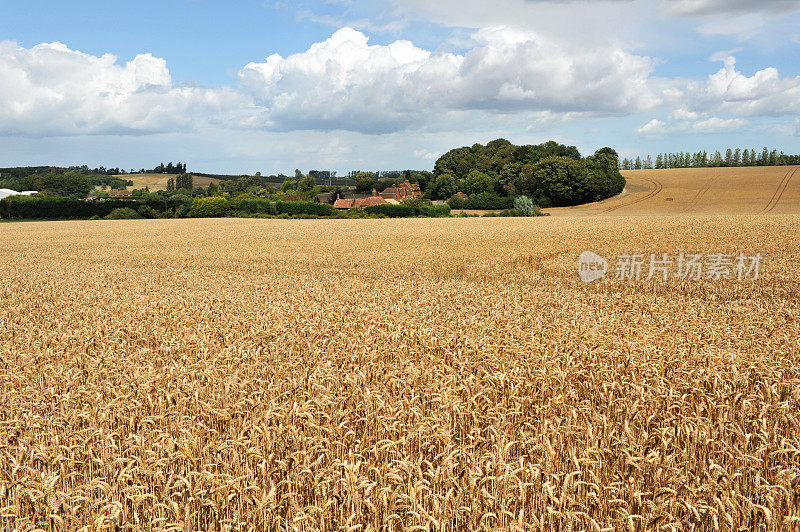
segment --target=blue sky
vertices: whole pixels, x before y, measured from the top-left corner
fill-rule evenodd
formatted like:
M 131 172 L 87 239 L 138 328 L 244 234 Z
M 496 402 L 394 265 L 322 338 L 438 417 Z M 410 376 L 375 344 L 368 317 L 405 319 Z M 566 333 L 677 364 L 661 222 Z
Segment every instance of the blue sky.
M 139 168 L 170 160 L 186 160 L 195 171 L 285 173 L 299 169 L 431 169 L 436 157 L 450 148 L 504 137 L 518 144 L 553 139 L 590 151 L 609 144 L 625 156 L 666 151 L 768 146 L 797 154 L 800 147 L 800 0 L 627 0 L 550 2 L 533 0 L 459 1 L 386 0 L 256 1 L 229 2 L 184 0 L 156 2 L 4 2 L 0 7 L 0 166 L 35 164 L 84 164 Z

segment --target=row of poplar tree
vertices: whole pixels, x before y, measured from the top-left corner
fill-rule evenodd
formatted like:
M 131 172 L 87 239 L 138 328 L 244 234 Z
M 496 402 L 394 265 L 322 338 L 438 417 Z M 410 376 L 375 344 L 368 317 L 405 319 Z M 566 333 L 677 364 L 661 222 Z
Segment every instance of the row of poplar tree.
M 658 154 L 654 159 L 650 154 L 644 158 L 638 156 L 634 159 L 624 158 L 620 164 L 622 170 L 645 169 L 656 169 L 706 167 L 727 167 L 800 165 L 800 155 L 787 155 L 781 151 L 773 150 L 764 147 L 760 153 L 755 149 L 727 149 L 724 156 L 719 150 L 710 155 L 705 151 L 693 153 L 688 152 L 668 153 Z

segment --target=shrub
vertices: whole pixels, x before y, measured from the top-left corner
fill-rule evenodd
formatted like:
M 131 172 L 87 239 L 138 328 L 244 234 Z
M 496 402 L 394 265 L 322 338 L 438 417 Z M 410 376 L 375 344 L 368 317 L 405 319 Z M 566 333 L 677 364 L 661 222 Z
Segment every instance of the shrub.
M 470 197 L 465 206 L 466 209 L 477 210 L 495 210 L 508 209 L 513 207 L 513 198 L 500 197 L 499 195 L 493 192 L 483 192 L 485 193 L 476 194 Z
M 451 206 L 445 203 L 440 205 L 431 205 L 427 206 L 422 210 L 422 214 L 429 217 L 445 217 L 450 215 L 451 211 Z
M 137 209 L 137 212 L 144 218 L 152 219 L 161 217 L 161 213 L 148 205 L 143 205 Z
M 189 214 L 189 216 L 197 218 L 207 218 L 222 217 L 226 215 L 228 211 L 228 203 L 226 199 L 222 197 L 199 197 L 194 199 Z
M 541 216 L 541 211 L 538 206 L 534 204 L 530 198 L 526 196 L 519 196 L 514 199 L 514 209 L 524 216 Z
M 383 215 L 390 218 L 395 218 L 412 217 L 416 215 L 414 208 L 408 205 L 402 204 L 398 205 L 388 204 L 380 204 L 366 207 L 362 210 L 369 214 Z
M 275 203 L 266 199 L 244 196 L 246 197 L 239 197 L 229 201 L 230 210 L 233 211 L 249 214 L 264 214 L 273 215 L 278 214 Z
M 107 220 L 114 220 L 135 219 L 139 219 L 142 217 L 137 212 L 130 208 L 127 207 L 115 209 L 104 218 Z
M 461 196 L 456 193 L 447 200 L 447 204 L 453 209 L 464 209 L 466 204 L 466 200 Z
M 417 197 L 408 198 L 402 202 L 403 205 L 407 205 L 413 208 L 416 215 L 424 214 L 427 209 L 433 204 L 429 199 L 424 198 L 421 196 L 415 196 Z

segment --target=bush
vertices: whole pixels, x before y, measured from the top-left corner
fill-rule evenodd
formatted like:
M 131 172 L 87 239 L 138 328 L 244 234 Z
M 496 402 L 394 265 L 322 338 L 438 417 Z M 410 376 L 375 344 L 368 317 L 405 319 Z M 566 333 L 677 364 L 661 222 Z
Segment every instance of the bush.
M 230 210 L 238 213 L 253 214 L 262 214 L 273 215 L 278 214 L 275 203 L 265 199 L 253 197 L 239 197 L 229 201 Z
M 418 196 L 406 199 L 402 203 L 403 205 L 407 205 L 414 209 L 415 214 L 418 215 L 424 214 L 424 213 L 432 204 L 431 200 L 421 197 L 423 196 Z
M 451 211 L 450 205 L 446 204 L 439 205 L 430 205 L 422 209 L 422 214 L 429 217 L 446 217 L 450 215 Z
M 228 211 L 228 203 L 226 199 L 222 197 L 200 197 L 194 199 L 189 214 L 189 216 L 197 218 L 204 218 L 225 217 Z
M 485 193 L 476 194 L 470 197 L 465 206 L 466 209 L 477 210 L 496 210 L 509 209 L 513 207 L 513 198 L 501 197 L 497 194 L 493 192 L 483 192 Z
M 383 215 L 390 218 L 395 218 L 412 217 L 416 215 L 414 208 L 408 205 L 379 204 L 365 207 L 363 211 L 369 214 Z
M 524 216 L 541 216 L 541 211 L 538 206 L 534 204 L 530 198 L 526 196 L 519 196 L 514 199 L 514 209 L 520 213 Z
M 275 208 L 278 214 L 284 214 L 292 216 L 303 215 L 312 215 L 324 217 L 332 216 L 336 211 L 332 205 L 313 202 L 287 202 L 279 201 L 275 203 Z
M 141 217 L 137 212 L 130 208 L 127 207 L 115 209 L 104 218 L 107 220 L 115 220 L 136 219 L 140 219 Z
M 461 196 L 456 193 L 447 200 L 447 204 L 453 209 L 464 209 L 466 204 L 466 200 Z
M 161 213 L 148 205 L 143 205 L 137 209 L 137 212 L 144 218 L 152 219 L 161 217 Z

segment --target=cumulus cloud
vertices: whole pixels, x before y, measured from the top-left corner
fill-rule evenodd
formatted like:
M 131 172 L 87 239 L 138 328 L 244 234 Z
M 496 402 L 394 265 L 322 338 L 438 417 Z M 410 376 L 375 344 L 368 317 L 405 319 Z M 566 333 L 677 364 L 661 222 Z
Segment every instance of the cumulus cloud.
M 695 107 L 714 106 L 720 111 L 728 112 L 742 116 L 776 116 L 800 114 L 800 77 L 788 78 L 781 78 L 777 69 L 771 67 L 763 69 L 748 77 L 736 69 L 736 59 L 732 56 L 723 58 L 724 66 L 719 71 L 709 76 L 705 82 L 699 83 L 695 82 L 688 85 L 688 92 L 695 101 Z
M 708 131 L 741 127 L 743 116 L 800 116 L 800 77 L 782 78 L 775 68 L 766 68 L 748 76 L 737 70 L 732 52 L 714 56 L 725 65 L 705 80 L 652 79 L 653 60 L 613 47 L 597 47 L 587 50 L 567 50 L 550 39 L 523 30 L 496 27 L 477 30 L 470 38 L 471 47 L 464 53 L 432 52 L 403 39 L 387 45 L 371 45 L 365 34 L 350 28 L 340 29 L 329 38 L 291 56 L 270 55 L 264 62 L 251 63 L 240 69 L 238 86 L 209 88 L 173 84 L 165 59 L 142 53 L 124 64 L 111 54 L 96 56 L 73 50 L 60 43 L 41 44 L 28 49 L 11 42 L 0 42 L 0 134 L 38 136 L 105 134 L 134 134 L 186 131 L 204 127 L 282 131 L 310 130 L 315 131 L 343 130 L 369 134 L 383 134 L 407 130 L 443 131 L 469 127 L 470 122 L 520 121 L 533 130 L 566 119 L 632 115 L 673 105 L 669 120 L 687 131 Z M 663 119 L 654 119 L 636 130 L 639 135 L 658 135 L 677 130 Z
M 740 118 L 724 118 L 705 115 L 701 116 L 695 113 L 686 112 L 675 117 L 673 112 L 673 122 L 667 122 L 657 119 L 653 119 L 635 130 L 636 134 L 648 137 L 656 137 L 671 133 L 681 133 L 706 134 L 728 132 L 739 130 L 748 124 L 747 120 Z
M 693 121 L 698 119 L 698 113 L 690 110 L 684 107 L 682 107 L 672 112 L 670 116 L 673 120 L 684 121 Z
M 665 133 L 667 129 L 666 127 L 666 123 L 657 119 L 653 119 L 636 129 L 636 134 L 646 136 L 655 136 L 660 135 Z
M 58 42 L 41 44 L 28 49 L 8 41 L 0 43 L 0 122 L 0 134 L 55 135 L 173 131 L 196 125 L 199 120 L 214 121 L 216 113 L 224 111 L 223 121 L 235 116 L 232 106 L 240 98 L 230 91 L 222 90 L 213 91 L 189 87 L 174 87 L 165 61 L 148 53 L 139 55 L 121 66 L 114 55 L 106 54 L 99 57 L 73 50 Z
M 472 35 L 474 47 L 464 54 L 436 53 L 417 47 L 409 41 L 398 41 L 385 46 L 368 44 L 368 36 L 351 28 L 343 28 L 326 41 L 311 46 L 307 51 L 286 57 L 272 55 L 264 63 L 250 63 L 240 73 L 241 87 L 268 111 L 266 127 L 292 129 L 342 129 L 382 133 L 406 127 L 432 112 L 482 110 L 496 112 L 526 111 L 587 112 L 600 115 L 625 114 L 652 107 L 657 100 L 646 84 L 654 66 L 649 58 L 634 55 L 619 49 L 593 49 L 577 54 L 568 52 L 552 42 L 524 31 L 505 28 L 484 28 Z
M 668 13 L 680 16 L 703 16 L 725 14 L 758 13 L 785 13 L 800 10 L 800 0 L 665 0 Z
M 748 124 L 747 120 L 739 118 L 725 119 L 716 117 L 712 117 L 707 119 L 701 120 L 691 124 L 691 132 L 698 133 L 716 133 L 732 131 L 740 129 Z

